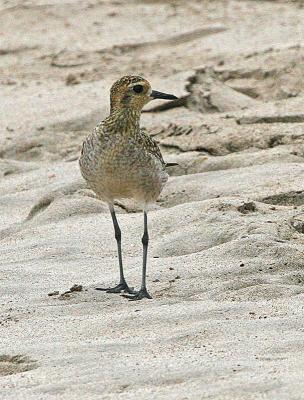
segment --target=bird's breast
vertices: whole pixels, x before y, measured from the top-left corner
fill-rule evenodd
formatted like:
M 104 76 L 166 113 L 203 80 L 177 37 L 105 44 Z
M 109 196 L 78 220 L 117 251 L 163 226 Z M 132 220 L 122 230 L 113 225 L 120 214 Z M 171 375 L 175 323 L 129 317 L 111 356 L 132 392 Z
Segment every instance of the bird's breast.
M 168 178 L 161 161 L 147 151 L 133 137 L 123 138 L 122 136 L 110 138 L 112 140 L 104 140 L 94 147 L 94 153 L 87 162 L 86 170 L 83 174 L 89 183 L 92 189 L 102 198 L 134 198 L 143 201 L 152 201 L 157 198 Z

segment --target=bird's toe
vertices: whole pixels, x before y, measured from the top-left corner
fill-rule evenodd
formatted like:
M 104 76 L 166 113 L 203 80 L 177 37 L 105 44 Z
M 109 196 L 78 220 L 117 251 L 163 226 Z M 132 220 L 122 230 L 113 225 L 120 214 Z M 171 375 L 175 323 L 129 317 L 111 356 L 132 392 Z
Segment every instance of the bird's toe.
M 107 293 L 119 293 L 124 292 L 128 293 L 133 294 L 135 293 L 133 289 L 128 286 L 126 282 L 122 283 L 120 283 L 114 287 L 110 288 L 96 288 L 96 290 L 100 291 L 104 291 Z
M 131 295 L 124 295 L 122 296 L 128 299 L 128 300 L 133 301 L 141 300 L 145 298 L 150 299 L 152 299 L 152 297 L 148 292 L 146 289 L 142 289 L 138 291 Z

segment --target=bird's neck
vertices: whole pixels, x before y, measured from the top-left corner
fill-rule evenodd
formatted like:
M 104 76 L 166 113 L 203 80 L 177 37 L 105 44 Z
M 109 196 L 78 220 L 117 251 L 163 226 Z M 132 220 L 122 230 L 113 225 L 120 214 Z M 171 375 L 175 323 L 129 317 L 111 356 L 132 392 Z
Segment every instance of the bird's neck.
M 127 108 L 112 109 L 109 116 L 104 121 L 108 128 L 124 133 L 127 133 L 139 129 L 140 123 L 140 110 L 133 109 L 125 107 Z

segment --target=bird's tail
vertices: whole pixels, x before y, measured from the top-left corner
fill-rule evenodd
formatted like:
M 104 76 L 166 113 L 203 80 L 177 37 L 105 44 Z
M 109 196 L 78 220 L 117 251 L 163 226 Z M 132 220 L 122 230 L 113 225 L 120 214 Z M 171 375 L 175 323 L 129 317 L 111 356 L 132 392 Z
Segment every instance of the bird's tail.
M 177 163 L 172 162 L 174 163 L 166 163 L 166 167 L 170 167 L 180 165 Z

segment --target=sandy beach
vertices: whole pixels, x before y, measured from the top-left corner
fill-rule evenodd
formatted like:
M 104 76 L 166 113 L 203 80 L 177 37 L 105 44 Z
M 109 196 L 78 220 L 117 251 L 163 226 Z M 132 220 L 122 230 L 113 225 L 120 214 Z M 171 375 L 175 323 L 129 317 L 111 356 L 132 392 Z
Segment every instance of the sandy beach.
M 110 0 L 7 0 L 0 3 L 0 284 L 0 400 L 158 399 L 187 400 L 304 400 L 304 288 L 304 1 Z M 109 112 L 109 89 L 115 80 L 126 74 L 139 74 L 148 79 L 155 90 L 175 94 L 180 99 L 169 103 L 157 99 L 146 106 L 142 115 L 142 124 L 159 144 L 166 161 L 179 163 L 170 169 L 170 178 L 159 199 L 149 212 L 150 241 L 148 267 L 148 289 L 154 299 L 131 302 L 121 296 L 95 291 L 96 287 L 117 284 L 118 266 L 112 222 L 108 209 L 86 186 L 77 165 L 82 140 Z M 141 279 L 143 216 L 137 206 L 129 202 L 118 202 L 116 207 L 122 235 L 125 272 L 129 284 L 137 288 Z

